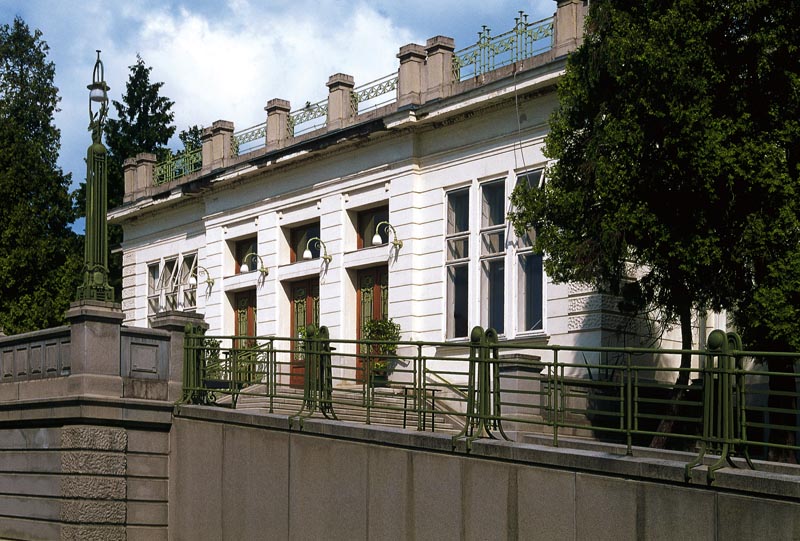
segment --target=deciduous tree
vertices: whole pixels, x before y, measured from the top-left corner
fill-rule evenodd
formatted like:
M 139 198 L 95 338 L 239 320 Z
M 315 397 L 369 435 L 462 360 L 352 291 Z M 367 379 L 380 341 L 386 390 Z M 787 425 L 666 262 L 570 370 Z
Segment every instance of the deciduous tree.
M 553 115 L 545 152 L 554 161 L 543 190 L 519 190 L 514 194 L 512 220 L 517 228 L 537 227 L 537 247 L 547 253 L 546 269 L 554 279 L 583 281 L 620 291 L 626 263 L 634 263 L 644 274 L 627 289 L 641 300 L 658 304 L 667 318 L 676 316 L 681 323 L 683 348 L 691 347 L 691 312 L 726 309 L 732 312 L 748 347 L 800 348 L 800 183 L 797 178 L 800 137 L 800 4 L 793 0 L 734 2 L 727 0 L 600 0 L 591 3 L 584 44 L 570 57 L 559 89 L 560 107 Z

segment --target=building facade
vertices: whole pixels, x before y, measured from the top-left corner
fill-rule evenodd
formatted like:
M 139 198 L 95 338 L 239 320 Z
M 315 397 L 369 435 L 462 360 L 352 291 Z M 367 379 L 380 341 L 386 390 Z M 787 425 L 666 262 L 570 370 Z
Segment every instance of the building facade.
M 543 273 L 542 258 L 531 250 L 531 234 L 517 235 L 507 220 L 511 192 L 520 182 L 541 187 L 547 162 L 542 152 L 550 114 L 557 105 L 556 85 L 564 69 L 567 54 L 579 44 L 586 2 L 558 1 L 554 17 L 531 24 L 522 16 L 511 31 L 496 37 L 485 34 L 476 45 L 457 51 L 451 38 L 439 36 L 400 48 L 398 72 L 359 88 L 348 74 L 334 74 L 328 81 L 329 98 L 294 111 L 286 100 L 269 100 L 266 123 L 238 133 L 231 122 L 219 121 L 205 130 L 202 149 L 156 165 L 153 155 L 143 154 L 125 161 L 125 203 L 108 215 L 124 228 L 123 308 L 127 324 L 144 326 L 161 310 L 183 310 L 203 313 L 212 335 L 300 336 L 306 324 L 327 325 L 332 337 L 359 339 L 364 320 L 391 318 L 400 325 L 403 340 L 464 342 L 475 325 L 495 328 L 502 339 L 573 345 L 603 345 L 629 323 L 616 312 L 616 300 L 578 284 L 555 284 Z

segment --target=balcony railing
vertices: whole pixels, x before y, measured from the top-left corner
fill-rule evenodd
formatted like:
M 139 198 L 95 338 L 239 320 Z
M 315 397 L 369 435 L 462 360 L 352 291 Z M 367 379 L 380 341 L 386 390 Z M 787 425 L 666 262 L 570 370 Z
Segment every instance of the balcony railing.
M 515 25 L 512 30 L 496 36 L 491 36 L 491 29 L 485 26 L 478 34 L 479 38 L 477 43 L 455 52 L 453 58 L 453 77 L 456 82 L 481 75 L 497 68 L 546 52 L 551 48 L 554 34 L 552 17 L 535 22 L 529 23 L 526 14 L 520 10 L 520 16 L 515 19 Z
M 179 152 L 174 155 L 171 154 L 167 159 L 156 164 L 154 170 L 153 183 L 157 186 L 180 178 L 194 172 L 199 171 L 202 167 L 202 147 L 191 150 Z
M 766 353 L 741 351 L 732 337 L 716 330 L 716 350 L 693 350 L 622 348 L 592 348 L 497 342 L 495 331 L 476 328 L 469 343 L 400 342 L 395 353 L 382 353 L 381 342 L 328 339 L 325 327 L 317 332 L 310 328 L 307 338 L 206 336 L 188 333 L 184 370 L 184 402 L 236 406 L 241 400 L 257 400 L 266 411 L 275 412 L 279 403 L 295 400 L 292 418 L 301 419 L 316 414 L 335 419 L 340 408 L 361 409 L 363 422 L 372 423 L 377 415 L 395 412 L 417 430 L 432 428 L 435 419 L 447 418 L 454 429 L 454 446 L 460 439 L 468 445 L 477 438 L 524 439 L 528 434 L 547 435 L 555 446 L 563 436 L 579 434 L 622 445 L 630 455 L 634 446 L 647 446 L 659 438 L 664 447 L 697 452 L 697 459 L 687 464 L 687 473 L 710 453 L 717 456 L 709 468 L 709 477 L 735 454 L 750 462 L 750 456 L 771 457 L 777 452 L 800 456 L 800 431 L 797 408 L 800 384 L 800 353 Z M 782 369 L 752 359 L 782 359 Z M 679 368 L 683 354 L 691 356 L 691 368 Z M 388 373 L 388 383 L 380 383 Z

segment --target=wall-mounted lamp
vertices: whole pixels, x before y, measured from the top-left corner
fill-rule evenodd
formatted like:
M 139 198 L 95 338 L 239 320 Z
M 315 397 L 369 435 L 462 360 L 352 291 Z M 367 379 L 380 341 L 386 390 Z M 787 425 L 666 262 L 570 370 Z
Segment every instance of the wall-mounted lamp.
M 311 251 L 312 242 L 316 242 L 317 247 L 323 249 L 323 254 L 321 257 L 328 265 L 332 260 L 332 256 L 328 255 L 326 246 L 324 242 L 318 237 L 314 237 L 308 240 L 306 248 L 304 251 L 302 256 L 304 260 L 309 260 L 313 259 L 313 255 Z
M 403 241 L 398 239 L 397 233 L 394 227 L 387 221 L 382 221 L 377 224 L 375 229 L 375 233 L 372 239 L 372 245 L 379 245 L 384 243 L 380 235 L 380 229 L 383 225 L 388 232 L 390 229 L 395 239 L 391 241 L 391 244 L 399 250 L 403 245 Z
M 204 283 L 208 285 L 209 287 L 213 287 L 215 282 L 213 278 L 211 278 L 209 272 L 204 266 L 198 265 L 196 270 L 191 274 L 188 280 L 188 284 L 192 287 L 196 287 L 198 284 L 198 273 L 203 272 L 206 276 Z
M 263 276 L 267 276 L 269 271 L 264 264 L 263 260 L 260 255 L 256 254 L 255 251 L 247 254 L 243 257 L 242 262 L 240 266 L 240 273 L 246 273 L 251 271 L 247 262 L 252 257 L 256 257 L 260 263 L 260 268 L 257 269 Z

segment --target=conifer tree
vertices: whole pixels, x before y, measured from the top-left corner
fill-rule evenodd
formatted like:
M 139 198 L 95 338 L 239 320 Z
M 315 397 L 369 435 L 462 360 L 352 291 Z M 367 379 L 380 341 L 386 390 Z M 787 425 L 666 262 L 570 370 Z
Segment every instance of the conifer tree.
M 0 192 L 4 195 L 0 207 L 0 326 L 6 334 L 24 332 L 63 323 L 65 311 L 74 298 L 82 262 L 80 241 L 68 226 L 75 219 L 75 208 L 69 191 L 70 175 L 64 175 L 57 162 L 60 145 L 60 131 L 54 126 L 54 114 L 60 99 L 54 83 L 55 66 L 47 57 L 49 48 L 38 30 L 32 32 L 21 18 L 16 18 L 13 23 L 0 26 Z

